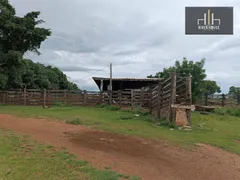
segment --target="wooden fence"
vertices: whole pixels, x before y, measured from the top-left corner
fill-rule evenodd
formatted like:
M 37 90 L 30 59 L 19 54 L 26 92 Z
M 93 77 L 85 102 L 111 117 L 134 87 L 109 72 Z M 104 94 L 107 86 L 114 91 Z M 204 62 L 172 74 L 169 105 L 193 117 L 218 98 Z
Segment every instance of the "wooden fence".
M 3 104 L 15 105 L 36 106 L 52 106 L 59 102 L 69 104 L 75 106 L 92 106 L 100 104 L 112 104 L 120 106 L 134 107 L 138 106 L 148 110 L 159 118 L 163 117 L 173 121 L 176 115 L 176 105 L 191 105 L 191 77 L 179 77 L 176 73 L 172 73 L 171 76 L 163 81 L 161 81 L 154 87 L 148 90 L 143 89 L 137 90 L 109 91 L 104 92 L 82 91 L 53 90 L 41 90 L 23 89 L 4 91 L 0 91 L 0 103 Z M 191 111 L 187 110 L 189 115 Z
M 239 107 L 240 105 L 240 97 L 238 98 L 234 98 L 230 96 L 229 96 L 226 94 L 222 94 L 220 95 L 219 95 L 215 98 L 214 98 L 207 96 L 203 96 L 202 99 L 198 100 L 196 104 L 200 105 L 209 106 L 214 106 L 231 107 Z
M 60 102 L 72 105 L 94 105 L 99 104 L 102 102 L 101 97 L 101 93 L 99 92 L 85 91 L 78 91 L 56 90 L 36 90 L 26 89 L 22 90 L 21 89 L 17 90 L 13 90 L 5 91 L 0 92 L 0 103 L 4 104 L 15 105 L 37 106 L 52 106 L 59 102 Z

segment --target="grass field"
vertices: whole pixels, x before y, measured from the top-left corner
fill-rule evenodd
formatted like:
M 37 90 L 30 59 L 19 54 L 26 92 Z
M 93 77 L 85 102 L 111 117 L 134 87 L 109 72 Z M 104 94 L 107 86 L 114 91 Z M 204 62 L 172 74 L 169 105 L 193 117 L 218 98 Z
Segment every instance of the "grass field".
M 240 140 L 240 117 L 229 115 L 228 111 L 222 110 L 218 110 L 218 113 L 212 113 L 208 115 L 203 115 L 197 112 L 192 113 L 193 125 L 193 131 L 186 131 L 175 129 L 171 131 L 169 127 L 161 126 L 153 126 L 150 116 L 141 114 L 137 117 L 135 113 L 127 111 L 115 110 L 107 108 L 83 107 L 55 107 L 44 109 L 41 107 L 27 107 L 5 106 L 0 106 L 0 113 L 12 114 L 17 116 L 26 117 L 34 117 L 41 118 L 46 117 L 52 119 L 91 126 L 95 128 L 117 133 L 131 135 L 135 135 L 143 137 L 162 139 L 185 146 L 192 145 L 195 143 L 205 143 L 220 147 L 240 155 L 240 143 L 237 141 Z
M 48 145 L 42 145 L 30 140 L 25 136 L 17 136 L 10 132 L 2 129 L 0 129 L 0 180 L 30 180 L 35 179 L 68 180 L 77 180 L 81 179 L 92 180 L 113 180 L 124 179 L 137 180 L 137 177 L 130 177 L 120 174 L 118 174 L 110 170 L 98 170 L 90 166 L 87 162 L 83 161 L 76 160 L 75 156 L 68 153 L 64 150 L 57 150 L 53 147 Z

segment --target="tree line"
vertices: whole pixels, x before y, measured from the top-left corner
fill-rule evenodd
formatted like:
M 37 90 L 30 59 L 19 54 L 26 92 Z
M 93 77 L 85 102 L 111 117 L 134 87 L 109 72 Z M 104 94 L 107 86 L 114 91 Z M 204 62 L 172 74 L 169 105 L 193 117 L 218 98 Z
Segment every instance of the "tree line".
M 50 66 L 45 66 L 39 63 L 35 63 L 30 60 L 24 59 L 24 54 L 29 51 L 34 53 L 40 55 L 39 49 L 41 45 L 51 34 L 51 30 L 49 29 L 39 27 L 40 23 L 41 25 L 45 21 L 38 19 L 40 12 L 36 11 L 30 12 L 26 14 L 22 17 L 17 16 L 14 7 L 10 4 L 8 0 L 0 0 L 0 89 L 22 88 L 24 87 L 40 89 L 46 88 L 49 89 L 63 89 L 76 90 L 78 89 L 77 85 L 73 83 L 68 81 L 66 75 L 57 68 L 54 68 Z

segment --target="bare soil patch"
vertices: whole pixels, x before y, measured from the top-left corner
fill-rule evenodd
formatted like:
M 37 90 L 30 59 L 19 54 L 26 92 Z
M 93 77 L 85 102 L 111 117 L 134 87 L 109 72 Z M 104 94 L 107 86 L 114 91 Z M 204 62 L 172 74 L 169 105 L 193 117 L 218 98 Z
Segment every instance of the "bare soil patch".
M 5 128 L 14 131 L 15 133 L 28 134 L 34 139 L 40 142 L 51 144 L 57 147 L 65 147 L 70 153 L 74 153 L 80 158 L 88 161 L 93 165 L 100 168 L 109 167 L 117 172 L 132 175 L 139 175 L 145 180 L 203 180 L 224 180 L 228 179 L 235 180 L 240 180 L 240 156 L 225 151 L 208 145 L 200 144 L 191 150 L 188 150 L 168 144 L 167 142 L 120 135 L 94 130 L 89 127 L 79 126 L 41 119 L 25 118 L 20 118 L 8 115 L 0 115 L 0 128 Z

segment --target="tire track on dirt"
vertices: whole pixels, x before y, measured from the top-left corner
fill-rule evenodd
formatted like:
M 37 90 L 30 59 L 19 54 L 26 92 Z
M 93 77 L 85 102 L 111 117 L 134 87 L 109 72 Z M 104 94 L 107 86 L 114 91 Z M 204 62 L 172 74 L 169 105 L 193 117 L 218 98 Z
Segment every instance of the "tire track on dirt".
M 240 180 L 240 156 L 206 145 L 201 145 L 191 151 L 170 145 L 163 141 L 157 141 L 115 134 L 94 130 L 89 127 L 72 125 L 54 121 L 50 121 L 42 119 L 26 118 L 20 118 L 8 115 L 0 115 L 0 128 L 5 128 L 14 131 L 15 133 L 28 134 L 35 140 L 45 143 L 51 144 L 57 147 L 65 147 L 70 153 L 74 153 L 80 158 L 99 168 L 110 167 L 117 172 L 132 175 L 139 175 L 145 180 L 203 180 L 224 180 L 228 179 L 235 180 Z

